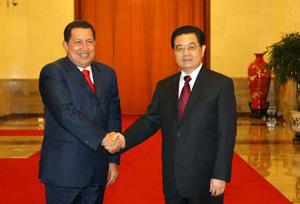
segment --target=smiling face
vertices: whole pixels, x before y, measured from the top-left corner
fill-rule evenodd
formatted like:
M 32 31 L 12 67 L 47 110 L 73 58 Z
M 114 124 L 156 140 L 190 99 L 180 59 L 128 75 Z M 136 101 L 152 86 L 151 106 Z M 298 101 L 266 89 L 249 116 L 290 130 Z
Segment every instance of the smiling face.
M 71 36 L 68 42 L 64 41 L 63 46 L 66 52 L 69 59 L 76 65 L 80 67 L 85 68 L 89 66 L 93 60 L 95 55 L 95 43 L 96 45 L 95 39 L 94 39 L 92 30 L 88 28 L 73 28 L 71 32 Z
M 205 45 L 200 46 L 199 42 L 198 42 L 196 34 L 192 33 L 191 33 L 179 35 L 175 38 L 174 45 L 174 52 L 177 65 L 186 73 L 189 74 L 194 70 L 201 64 L 202 60 L 205 50 Z

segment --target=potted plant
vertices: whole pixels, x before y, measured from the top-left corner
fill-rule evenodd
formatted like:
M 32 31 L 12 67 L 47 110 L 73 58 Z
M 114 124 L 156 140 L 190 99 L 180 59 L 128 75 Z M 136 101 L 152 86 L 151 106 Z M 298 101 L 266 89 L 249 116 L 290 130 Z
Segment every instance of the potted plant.
M 269 67 L 271 71 L 275 74 L 277 83 L 280 85 L 285 85 L 290 79 L 296 83 L 296 101 L 297 111 L 300 111 L 300 34 L 297 32 L 293 33 L 289 33 L 283 35 L 281 40 L 268 47 L 268 52 L 269 62 L 267 66 Z M 300 112 L 294 112 L 292 115 L 292 123 L 293 129 L 297 132 L 293 142 L 300 143 Z

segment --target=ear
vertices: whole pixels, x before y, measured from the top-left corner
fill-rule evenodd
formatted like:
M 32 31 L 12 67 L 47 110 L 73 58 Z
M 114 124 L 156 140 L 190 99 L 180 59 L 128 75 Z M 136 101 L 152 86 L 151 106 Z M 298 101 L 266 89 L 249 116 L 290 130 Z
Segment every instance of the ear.
M 66 52 L 68 51 L 68 45 L 66 41 L 64 41 L 63 40 L 62 45 Z
M 201 46 L 202 53 L 202 57 L 203 57 L 205 52 L 206 46 L 204 45 Z

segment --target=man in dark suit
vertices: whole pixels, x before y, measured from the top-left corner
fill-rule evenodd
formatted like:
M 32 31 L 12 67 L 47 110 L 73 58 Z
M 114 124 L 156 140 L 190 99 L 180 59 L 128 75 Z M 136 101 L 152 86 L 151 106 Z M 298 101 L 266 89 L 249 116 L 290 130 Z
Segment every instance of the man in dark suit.
M 181 72 L 167 78 L 158 83 L 151 103 L 147 111 L 125 131 L 126 145 L 125 151 L 142 142 L 152 135 L 161 128 L 162 134 L 162 138 L 163 186 L 165 198 L 167 204 L 192 204 L 215 203 L 223 203 L 223 194 L 226 183 L 230 180 L 232 159 L 236 132 L 236 106 L 232 79 L 208 69 L 202 65 L 202 59 L 205 49 L 203 32 L 196 27 L 187 25 L 177 28 L 172 35 L 171 44 L 175 54 L 176 62 L 181 69 Z
M 45 108 L 45 114 L 46 120 L 44 138 L 42 145 L 41 152 L 39 178 L 45 185 L 46 197 L 47 203 L 60 204 L 82 203 L 86 204 L 97 203 L 102 203 L 105 186 L 113 183 L 117 176 L 117 165 L 119 162 L 119 154 L 110 155 L 101 145 L 110 146 L 109 139 L 114 136 L 108 132 L 121 130 L 120 102 L 115 72 L 106 65 L 93 61 L 95 54 L 95 31 L 91 24 L 81 20 L 72 22 L 65 27 L 64 34 L 64 39 L 63 46 L 67 54 L 67 56 L 47 65 L 41 70 L 39 84 L 40 91 Z

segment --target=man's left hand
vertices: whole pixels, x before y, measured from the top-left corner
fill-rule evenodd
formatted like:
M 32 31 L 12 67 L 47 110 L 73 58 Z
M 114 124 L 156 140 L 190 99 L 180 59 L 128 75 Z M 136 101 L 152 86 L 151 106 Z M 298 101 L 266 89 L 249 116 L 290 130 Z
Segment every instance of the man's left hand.
M 225 189 L 226 183 L 225 181 L 213 178 L 212 178 L 210 182 L 210 188 L 209 192 L 210 192 L 212 196 L 218 196 L 224 193 Z
M 107 182 L 107 186 L 108 186 L 114 183 L 118 175 L 118 165 L 115 163 L 109 163 L 108 175 Z

